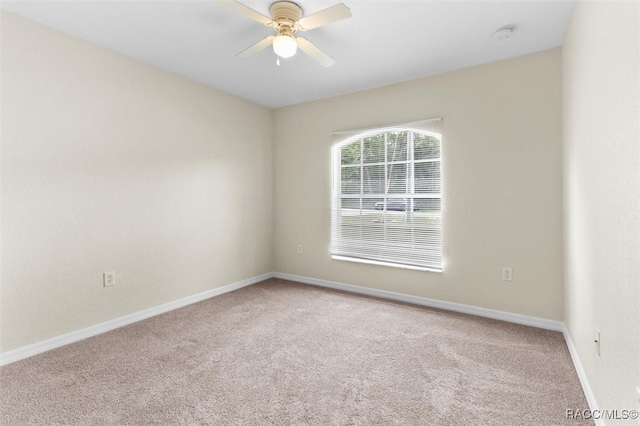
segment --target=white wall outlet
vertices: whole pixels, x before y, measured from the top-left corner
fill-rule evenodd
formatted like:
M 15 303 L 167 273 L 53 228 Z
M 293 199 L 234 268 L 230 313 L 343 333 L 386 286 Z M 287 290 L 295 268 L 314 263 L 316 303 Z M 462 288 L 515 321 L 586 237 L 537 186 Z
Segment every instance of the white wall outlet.
M 104 272 L 103 275 L 103 286 L 105 287 L 114 286 L 115 284 L 115 271 L 112 271 L 108 272 Z
M 303 252 L 303 248 L 302 244 L 298 244 L 297 247 L 297 252 L 298 254 L 302 254 Z
M 597 328 L 595 331 L 595 335 L 594 342 L 596 345 L 596 353 L 599 358 L 601 355 L 601 335 L 599 330 Z
M 502 280 L 505 281 L 512 281 L 513 279 L 512 268 L 508 267 L 503 267 L 502 270 Z

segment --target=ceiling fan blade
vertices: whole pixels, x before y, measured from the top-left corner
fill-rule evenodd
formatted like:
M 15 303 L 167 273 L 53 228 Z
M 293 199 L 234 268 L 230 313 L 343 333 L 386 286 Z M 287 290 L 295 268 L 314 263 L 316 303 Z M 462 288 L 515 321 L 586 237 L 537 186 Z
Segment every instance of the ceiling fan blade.
M 297 41 L 298 48 L 304 52 L 323 66 L 326 67 L 332 66 L 336 61 L 324 52 L 318 48 L 314 44 L 303 38 L 299 37 L 295 40 Z
M 350 9 L 344 4 L 340 3 L 305 17 L 299 20 L 299 28 L 304 31 L 313 29 L 322 26 L 351 17 L 352 15 Z
M 238 57 L 247 57 L 260 51 L 271 45 L 275 37 L 276 36 L 268 36 L 249 47 L 236 55 Z
M 245 5 L 234 0 L 218 0 L 219 2 L 232 9 L 258 22 L 268 25 L 272 25 L 272 19 L 264 15 Z

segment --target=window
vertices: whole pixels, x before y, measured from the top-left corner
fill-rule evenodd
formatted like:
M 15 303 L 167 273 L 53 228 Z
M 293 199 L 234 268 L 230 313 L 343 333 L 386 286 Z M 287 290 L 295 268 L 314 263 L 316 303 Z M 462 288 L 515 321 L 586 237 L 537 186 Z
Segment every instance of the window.
M 335 133 L 333 149 L 332 221 L 331 254 L 334 259 L 348 260 L 436 271 L 442 271 L 441 163 L 441 119 L 431 120 L 377 129 Z

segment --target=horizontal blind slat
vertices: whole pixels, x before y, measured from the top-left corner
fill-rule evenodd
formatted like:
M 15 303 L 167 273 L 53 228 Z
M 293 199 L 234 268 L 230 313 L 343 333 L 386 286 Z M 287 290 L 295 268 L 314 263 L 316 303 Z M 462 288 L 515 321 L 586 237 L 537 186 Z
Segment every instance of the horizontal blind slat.
M 334 164 L 332 199 L 331 254 L 335 256 L 442 270 L 441 164 L 441 131 L 439 118 L 401 125 L 363 131 L 343 132 L 334 134 L 333 160 Z

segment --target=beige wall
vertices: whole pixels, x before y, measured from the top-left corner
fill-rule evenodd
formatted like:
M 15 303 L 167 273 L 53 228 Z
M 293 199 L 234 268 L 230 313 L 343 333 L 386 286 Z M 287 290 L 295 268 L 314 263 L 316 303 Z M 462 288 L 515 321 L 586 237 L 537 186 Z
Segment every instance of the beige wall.
M 273 270 L 314 278 L 337 281 L 557 320 L 565 319 L 600 408 L 636 408 L 635 386 L 640 386 L 640 125 L 640 6 L 636 3 L 578 3 L 563 49 L 549 51 L 352 94 L 272 111 L 2 12 L 2 235 L 0 343 L 3 352 Z M 436 117 L 444 118 L 444 274 L 429 273 L 330 260 L 330 132 Z M 117 286 L 103 289 L 101 273 L 116 270 Z M 602 333 L 602 357 L 596 357 L 592 336 L 597 327 Z M 500 281 L 501 266 L 514 267 L 513 283 Z M 564 168 L 564 260 L 562 213 L 562 173 Z M 304 254 L 296 255 L 296 244 L 304 244 Z M 564 128 L 564 158 L 561 150 L 562 124 Z
M 563 314 L 563 293 L 561 131 L 561 74 L 559 49 L 544 52 L 356 93 L 280 109 L 275 111 L 275 173 L 276 203 L 275 270 L 279 272 L 376 288 L 561 321 Z M 330 132 L 418 120 L 432 117 L 443 117 L 444 229 L 444 273 L 422 272 L 332 260 L 329 254 L 330 232 Z M 501 266 L 513 267 L 514 282 L 501 281 Z M 296 254 L 296 244 L 303 244 L 304 254 Z
M 565 320 L 600 409 L 640 409 L 635 389 L 640 383 L 640 3 L 602 3 L 578 2 L 562 49 L 563 69 L 564 170 L 565 202 Z M 601 331 L 601 358 L 596 355 L 594 337 L 596 327 Z
M 2 150 L 2 352 L 227 284 L 272 271 L 272 130 L 273 113 L 267 109 L 2 12 L 2 101 L 3 105 Z M 116 287 L 102 288 L 102 271 L 116 270 Z

